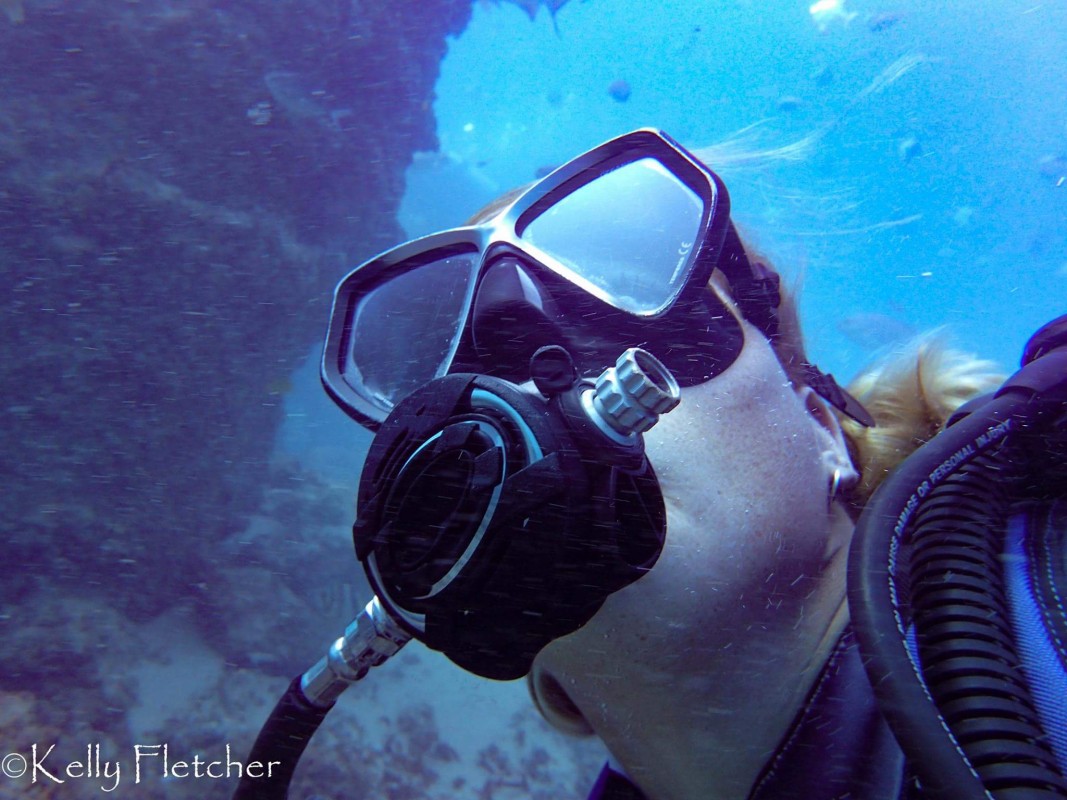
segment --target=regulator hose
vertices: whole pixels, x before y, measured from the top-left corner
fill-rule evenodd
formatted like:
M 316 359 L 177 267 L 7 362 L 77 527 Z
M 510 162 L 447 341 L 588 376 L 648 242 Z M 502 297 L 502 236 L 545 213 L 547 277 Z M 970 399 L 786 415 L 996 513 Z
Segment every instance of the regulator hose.
M 247 760 L 247 764 L 271 765 L 263 775 L 254 778 L 245 771 L 231 800 L 286 800 L 290 783 L 299 759 L 310 740 L 330 709 L 316 707 L 307 700 L 301 688 L 302 676 L 298 676 L 291 681 L 286 692 L 278 701 L 257 737 Z
M 1062 424 L 1067 406 L 1067 318 L 1061 318 L 1032 338 L 1023 368 L 990 399 L 970 411 L 903 462 L 875 494 L 858 521 L 849 562 L 849 600 L 854 629 L 878 702 L 920 783 L 924 797 L 933 800 L 1035 800 L 1067 797 L 1067 786 L 1043 734 L 1013 642 L 1002 570 L 1004 531 L 1014 503 L 1042 484 L 1041 461 L 1047 451 L 1064 447 L 1044 435 L 1050 422 Z

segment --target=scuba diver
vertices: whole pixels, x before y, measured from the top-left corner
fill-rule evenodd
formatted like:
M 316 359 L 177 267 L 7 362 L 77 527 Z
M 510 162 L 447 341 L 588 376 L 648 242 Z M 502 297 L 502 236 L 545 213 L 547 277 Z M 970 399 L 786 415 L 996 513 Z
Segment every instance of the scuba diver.
M 611 753 L 590 798 L 1008 799 L 1067 798 L 1067 547 L 1067 316 L 1046 325 L 1027 345 L 1021 370 L 1003 384 L 979 363 L 927 341 L 843 389 L 806 357 L 793 300 L 732 224 L 726 187 L 704 163 L 661 131 L 639 130 L 605 143 L 495 204 L 466 226 L 406 243 L 358 267 L 338 285 L 322 361 L 323 386 L 343 410 L 376 434 L 360 479 L 353 544 L 376 595 L 320 662 L 293 681 L 259 736 L 249 760 L 282 762 L 271 778 L 243 779 L 234 798 L 284 799 L 296 761 L 339 694 L 415 638 L 477 675 L 504 681 L 525 677 L 541 715 L 563 732 L 599 736 Z

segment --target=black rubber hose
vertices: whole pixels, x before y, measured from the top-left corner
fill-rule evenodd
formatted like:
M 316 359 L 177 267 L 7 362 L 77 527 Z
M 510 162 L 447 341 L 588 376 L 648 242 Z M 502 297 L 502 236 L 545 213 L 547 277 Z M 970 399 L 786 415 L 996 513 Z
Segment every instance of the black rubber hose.
M 330 709 L 317 708 L 308 702 L 301 689 L 301 676 L 297 676 L 290 684 L 286 692 L 277 703 L 260 732 L 247 759 L 241 779 L 232 800 L 286 800 L 290 782 L 303 751 Z M 262 767 L 256 771 L 261 777 L 253 777 L 248 774 L 248 766 L 258 762 Z
M 1067 797 L 1067 784 L 1062 780 L 1029 691 L 1022 664 L 1011 637 L 1011 614 L 1000 560 L 1010 508 L 1012 483 L 1018 479 L 1016 459 L 1004 456 L 1004 446 L 993 448 L 955 471 L 930 491 L 915 515 L 908 579 L 918 647 L 925 682 L 950 730 L 987 789 L 1000 800 L 1019 792 L 1036 792 L 1045 797 Z M 952 506 L 961 509 L 955 516 L 944 511 Z M 957 625 L 960 616 L 966 616 L 966 625 Z M 952 713 L 944 709 L 952 701 Z
M 999 436 L 994 439 L 990 433 L 1011 417 L 1017 401 L 1012 395 L 991 400 L 984 408 L 952 426 L 905 461 L 882 486 L 867 505 L 858 522 L 849 559 L 849 600 L 854 629 L 880 706 L 930 800 L 984 800 L 989 796 L 956 740 L 946 733 L 946 724 L 931 700 L 906 647 L 909 620 L 902 619 L 900 585 L 909 566 L 902 559 L 902 541 L 940 470 L 953 463 L 957 468 L 999 443 Z M 950 468 L 941 479 L 955 470 Z

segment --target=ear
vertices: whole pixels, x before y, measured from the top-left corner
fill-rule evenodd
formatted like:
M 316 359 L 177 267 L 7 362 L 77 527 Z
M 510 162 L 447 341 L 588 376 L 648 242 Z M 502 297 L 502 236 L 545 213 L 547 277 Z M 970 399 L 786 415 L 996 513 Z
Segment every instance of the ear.
M 836 473 L 838 491 L 845 494 L 858 483 L 860 475 L 852 460 L 845 435 L 837 417 L 826 401 L 807 385 L 801 385 L 797 392 L 798 397 L 805 406 L 816 432 L 821 448 L 821 459 L 826 471 L 827 479 L 831 482 Z

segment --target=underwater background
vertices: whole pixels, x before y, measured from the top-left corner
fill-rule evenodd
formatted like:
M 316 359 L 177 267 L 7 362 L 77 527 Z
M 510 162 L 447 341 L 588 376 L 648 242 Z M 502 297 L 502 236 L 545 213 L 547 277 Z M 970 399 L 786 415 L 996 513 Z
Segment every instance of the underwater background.
M 90 745 L 123 768 L 116 797 L 225 798 L 234 786 L 224 779 L 133 776 L 133 746 L 167 743 L 174 758 L 243 756 L 287 680 L 312 664 L 370 595 L 350 548 L 354 493 L 369 436 L 329 403 L 319 384 L 316 364 L 333 286 L 353 265 L 409 237 L 460 224 L 484 203 L 612 136 L 646 125 L 661 128 L 692 149 L 727 142 L 732 153 L 778 152 L 778 158 L 742 158 L 722 171 L 741 228 L 801 291 L 801 315 L 813 360 L 843 383 L 877 353 L 941 325 L 952 343 L 1012 370 L 1030 333 L 1063 311 L 1067 297 L 1067 5 L 1039 0 L 719 0 L 272 0 L 0 0 L 0 285 L 4 307 L 0 352 L 3 558 L 0 585 L 0 756 L 56 745 L 50 764 L 83 760 Z M 604 758 L 597 744 L 567 740 L 540 722 L 521 685 L 483 682 L 414 644 L 343 697 L 304 755 L 291 798 L 582 798 Z M 61 783 L 0 775 L 0 798 L 98 798 L 116 779 L 83 776 Z

